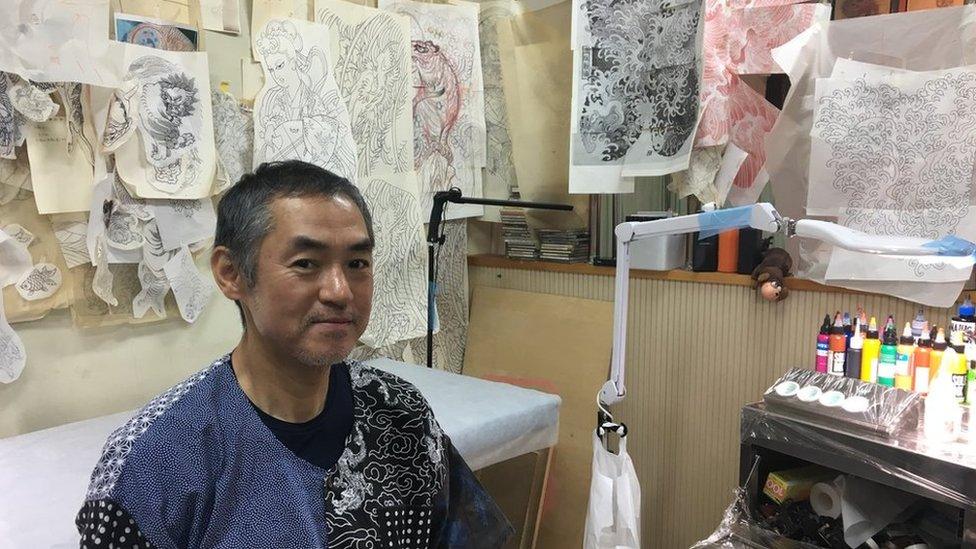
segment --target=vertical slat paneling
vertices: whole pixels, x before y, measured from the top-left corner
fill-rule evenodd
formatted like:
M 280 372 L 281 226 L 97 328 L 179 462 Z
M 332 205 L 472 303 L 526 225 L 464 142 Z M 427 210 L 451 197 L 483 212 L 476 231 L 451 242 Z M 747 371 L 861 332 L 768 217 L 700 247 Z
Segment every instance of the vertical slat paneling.
M 628 446 L 642 483 L 644 547 L 653 548 L 683 548 L 708 535 L 716 527 L 738 481 L 739 411 L 744 404 L 757 400 L 774 379 L 791 366 L 809 367 L 813 364 L 817 329 L 825 313 L 838 310 L 854 312 L 859 304 L 882 324 L 889 313 L 902 325 L 913 317 L 919 306 L 895 298 L 873 295 L 794 291 L 785 302 L 773 304 L 758 299 L 753 290 L 740 286 L 641 279 L 632 279 L 629 312 L 627 383 L 628 396 L 617 412 L 631 428 Z M 603 276 L 482 267 L 471 267 L 469 284 L 609 301 L 613 299 L 613 277 Z M 949 311 L 923 307 L 927 318 L 946 324 Z

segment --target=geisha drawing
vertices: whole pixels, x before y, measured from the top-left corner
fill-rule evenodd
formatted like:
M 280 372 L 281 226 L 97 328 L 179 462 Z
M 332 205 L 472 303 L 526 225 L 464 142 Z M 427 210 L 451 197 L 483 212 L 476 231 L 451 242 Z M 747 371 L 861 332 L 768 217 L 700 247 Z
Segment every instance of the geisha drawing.
M 265 85 L 255 99 L 255 143 L 254 166 L 267 161 L 298 159 L 318 165 L 353 181 L 356 175 L 356 147 L 352 136 L 348 113 L 339 92 L 328 61 L 328 29 L 321 25 L 295 20 L 274 19 L 269 21 L 256 39 L 256 48 L 259 53 L 265 75 Z

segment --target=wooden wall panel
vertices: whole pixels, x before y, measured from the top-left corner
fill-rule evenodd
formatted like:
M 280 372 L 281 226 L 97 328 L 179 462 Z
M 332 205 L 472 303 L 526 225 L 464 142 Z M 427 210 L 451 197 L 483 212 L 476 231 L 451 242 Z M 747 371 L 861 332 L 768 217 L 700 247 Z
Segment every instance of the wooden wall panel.
M 628 396 L 615 412 L 631 427 L 629 447 L 642 483 L 643 537 L 647 548 L 685 548 L 711 533 L 731 499 L 738 472 L 739 410 L 744 404 L 760 399 L 763 392 L 786 368 L 813 365 L 816 334 L 825 312 L 855 310 L 859 304 L 882 322 L 890 312 L 900 324 L 913 317 L 918 305 L 893 298 L 875 295 L 793 290 L 786 301 L 774 305 L 759 299 L 751 288 L 735 285 L 648 279 L 631 279 L 627 372 Z M 611 276 L 475 266 L 470 268 L 470 284 L 609 301 L 613 298 L 613 280 Z M 924 308 L 927 318 L 946 324 L 949 311 Z

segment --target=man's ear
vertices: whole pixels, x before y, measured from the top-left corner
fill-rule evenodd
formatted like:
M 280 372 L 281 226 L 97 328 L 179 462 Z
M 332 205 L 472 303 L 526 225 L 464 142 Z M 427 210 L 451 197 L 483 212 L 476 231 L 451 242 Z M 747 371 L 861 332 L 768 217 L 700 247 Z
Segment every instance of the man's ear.
M 228 249 L 223 246 L 217 246 L 212 250 L 211 257 L 211 268 L 214 279 L 222 294 L 230 300 L 239 301 L 244 297 L 246 286 L 246 282 L 240 270 L 231 257 Z

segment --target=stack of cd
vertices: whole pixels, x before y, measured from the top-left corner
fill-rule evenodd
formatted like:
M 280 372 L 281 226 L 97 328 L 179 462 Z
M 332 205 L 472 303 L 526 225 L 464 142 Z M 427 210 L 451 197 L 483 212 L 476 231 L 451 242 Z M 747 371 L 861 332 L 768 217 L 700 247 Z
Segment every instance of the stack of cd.
M 537 233 L 541 243 L 540 259 L 569 263 L 584 262 L 589 261 L 590 248 L 589 235 L 588 231 L 583 229 L 569 230 L 539 229 Z
M 503 233 L 506 249 L 506 257 L 520 259 L 538 259 L 539 255 L 537 242 L 527 222 L 524 210 L 520 209 L 502 209 L 500 213 L 503 226 Z

